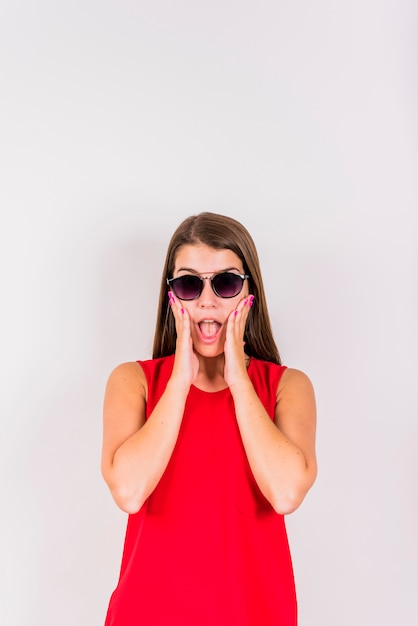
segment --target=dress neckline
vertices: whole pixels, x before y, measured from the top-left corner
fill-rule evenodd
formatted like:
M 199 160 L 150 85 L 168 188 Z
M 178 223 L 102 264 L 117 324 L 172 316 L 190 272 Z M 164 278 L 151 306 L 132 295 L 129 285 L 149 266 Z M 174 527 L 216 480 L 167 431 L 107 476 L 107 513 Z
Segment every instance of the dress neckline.
M 226 392 L 230 392 L 228 386 L 225 387 L 216 391 L 207 391 L 202 389 L 198 387 L 192 383 L 191 388 L 202 394 L 212 395 L 221 394 Z M 249 359 L 247 367 L 247 372 L 249 372 L 251 368 L 252 358 L 253 357 L 249 357 Z

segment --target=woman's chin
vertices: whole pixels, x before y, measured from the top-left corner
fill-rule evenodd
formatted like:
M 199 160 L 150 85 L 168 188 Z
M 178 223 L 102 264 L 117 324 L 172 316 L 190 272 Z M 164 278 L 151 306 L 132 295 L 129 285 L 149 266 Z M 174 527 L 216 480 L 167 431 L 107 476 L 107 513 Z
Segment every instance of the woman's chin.
M 218 342 L 217 344 L 209 344 L 211 345 L 204 344 L 194 345 L 194 349 L 195 353 L 204 358 L 215 358 L 220 356 L 224 354 L 224 349 L 223 344 L 221 347 Z

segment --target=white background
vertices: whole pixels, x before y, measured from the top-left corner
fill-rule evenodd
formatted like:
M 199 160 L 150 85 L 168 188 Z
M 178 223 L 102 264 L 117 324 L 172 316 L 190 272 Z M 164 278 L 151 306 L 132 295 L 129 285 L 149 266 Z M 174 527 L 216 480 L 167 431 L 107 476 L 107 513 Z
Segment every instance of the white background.
M 114 504 L 100 475 L 101 415 L 104 384 L 117 363 L 150 356 L 162 262 L 170 235 L 184 217 L 204 209 L 224 213 L 239 219 L 251 232 L 259 250 L 275 335 L 285 364 L 308 372 L 317 393 L 319 477 L 300 509 L 287 519 L 299 597 L 300 626 L 390 626 L 416 623 L 418 614 L 417 267 L 417 4 L 411 0 L 298 1 L 78 0 L 70 2 L 5 0 L 0 7 L 1 313 L 1 580 L 0 623 L 4 626 L 101 626 L 118 574 L 126 517 Z

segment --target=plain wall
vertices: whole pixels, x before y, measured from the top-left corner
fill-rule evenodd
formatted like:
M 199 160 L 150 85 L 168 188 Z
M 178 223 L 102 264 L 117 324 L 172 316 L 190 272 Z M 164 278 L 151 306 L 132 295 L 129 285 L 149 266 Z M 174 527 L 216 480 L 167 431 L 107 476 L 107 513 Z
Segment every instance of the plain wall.
M 275 335 L 285 364 L 304 370 L 314 382 L 318 406 L 318 480 L 299 510 L 287 518 L 299 598 L 300 626 L 357 626 L 411 624 L 418 618 L 417 291 L 417 5 L 413 1 L 295 2 L 89 0 L 66 2 L 3 2 L 0 9 L 1 97 L 0 102 L 1 316 L 1 580 L 0 623 L 5 626 L 101 626 L 118 575 L 126 518 L 113 502 L 100 474 L 101 416 L 104 385 L 111 370 L 120 362 L 150 357 L 162 261 L 170 235 L 183 217 L 206 209 L 238 218 L 251 232 L 259 250 Z

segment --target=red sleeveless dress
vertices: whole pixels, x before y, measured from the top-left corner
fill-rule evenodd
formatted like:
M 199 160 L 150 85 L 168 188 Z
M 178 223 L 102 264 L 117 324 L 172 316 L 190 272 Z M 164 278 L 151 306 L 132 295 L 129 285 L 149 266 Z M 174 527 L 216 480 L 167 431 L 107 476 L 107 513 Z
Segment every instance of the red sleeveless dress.
M 251 472 L 237 425 L 232 397 L 228 388 L 211 394 L 191 385 L 177 442 L 168 465 L 158 485 L 138 513 L 129 515 L 119 580 L 110 600 L 105 626 L 297 626 L 297 608 L 293 572 L 286 531 L 284 517 L 276 513 L 260 491 Z M 273 419 L 277 386 L 285 367 L 251 358 L 247 373 L 268 413 Z M 149 415 L 163 392 L 172 371 L 174 356 L 140 362 L 147 378 L 149 391 L 147 409 Z

